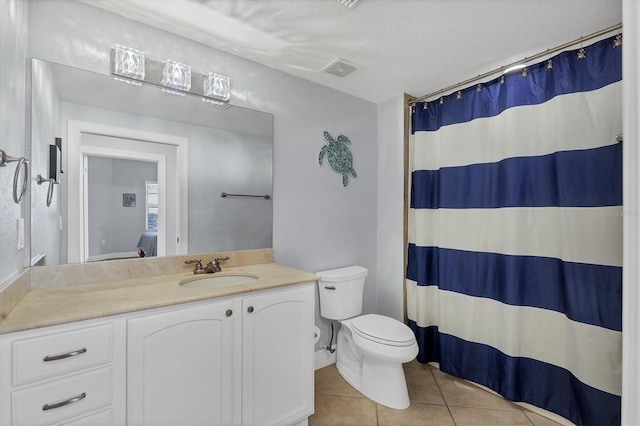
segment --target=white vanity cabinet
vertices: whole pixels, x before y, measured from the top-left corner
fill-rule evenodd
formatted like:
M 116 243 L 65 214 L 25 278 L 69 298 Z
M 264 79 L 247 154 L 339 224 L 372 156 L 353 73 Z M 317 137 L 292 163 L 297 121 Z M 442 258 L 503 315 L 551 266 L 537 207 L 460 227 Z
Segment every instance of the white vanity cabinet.
M 8 334 L 0 336 L 0 426 L 17 425 L 101 425 L 124 424 L 126 420 L 126 403 L 123 391 L 126 383 L 125 344 L 126 323 L 122 320 L 94 320 Z
M 286 288 L 244 297 L 242 301 L 243 311 L 242 350 L 242 419 L 244 425 L 286 425 L 305 419 L 314 412 L 314 372 L 313 335 L 314 313 L 314 287 L 309 284 L 292 288 Z
M 128 320 L 128 425 L 284 425 L 305 421 L 313 412 L 313 351 L 314 287 L 311 283 L 263 291 L 191 305 L 181 305 Z
M 238 414 L 233 412 L 234 382 L 238 381 L 240 360 L 234 356 L 234 339 L 241 329 L 241 313 L 236 299 L 215 301 L 202 305 L 177 309 L 128 320 L 128 425 L 227 425 L 240 423 Z
M 313 365 L 314 283 L 309 282 L 129 313 L 105 318 L 0 335 L 0 426 L 18 426 L 185 425 L 273 425 L 304 424 L 313 411 L 314 398 Z

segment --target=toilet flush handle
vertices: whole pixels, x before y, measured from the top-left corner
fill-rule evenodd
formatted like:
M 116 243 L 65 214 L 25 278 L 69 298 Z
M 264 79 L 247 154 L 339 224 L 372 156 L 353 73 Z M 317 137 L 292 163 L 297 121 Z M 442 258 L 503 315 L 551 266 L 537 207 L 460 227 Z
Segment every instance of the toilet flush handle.
M 328 290 L 336 290 L 336 287 L 334 286 L 325 286 L 324 288 Z

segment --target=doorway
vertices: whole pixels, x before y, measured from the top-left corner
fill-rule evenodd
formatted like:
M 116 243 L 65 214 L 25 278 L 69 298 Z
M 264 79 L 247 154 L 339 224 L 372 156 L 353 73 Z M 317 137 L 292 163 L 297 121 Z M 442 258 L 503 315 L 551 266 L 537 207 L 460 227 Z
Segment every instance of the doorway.
M 104 234 L 106 228 L 116 229 L 123 226 L 120 222 L 96 227 L 96 223 L 90 218 L 100 216 L 93 204 L 103 195 L 111 197 L 111 204 L 115 206 L 115 194 L 119 191 L 120 213 L 132 215 L 134 209 L 140 212 L 146 208 L 146 194 L 139 190 L 133 190 L 133 182 L 120 182 L 120 189 L 115 185 L 92 190 L 89 180 L 93 169 L 101 176 L 93 175 L 92 181 L 96 176 L 104 181 L 106 164 L 115 161 L 120 162 L 120 166 L 130 161 L 129 166 L 145 168 L 152 164 L 156 166 L 157 212 L 155 254 L 159 256 L 185 254 L 188 248 L 188 211 L 187 146 L 188 142 L 186 138 L 94 123 L 69 120 L 68 125 L 69 152 L 67 208 L 67 226 L 68 232 L 67 263 L 77 263 L 131 256 L 133 252 L 140 253 L 136 244 L 142 240 L 142 229 L 138 223 L 140 235 L 134 235 L 135 246 L 123 251 L 107 252 L 106 246 L 112 244 L 117 247 L 121 242 L 113 241 L 108 244 L 105 238 L 94 238 L 94 234 Z M 154 181 L 148 175 L 144 180 L 149 183 Z M 104 246 L 104 253 L 100 253 L 100 246 Z M 97 190 L 101 193 L 89 193 Z M 97 171 L 102 167 L 102 172 Z

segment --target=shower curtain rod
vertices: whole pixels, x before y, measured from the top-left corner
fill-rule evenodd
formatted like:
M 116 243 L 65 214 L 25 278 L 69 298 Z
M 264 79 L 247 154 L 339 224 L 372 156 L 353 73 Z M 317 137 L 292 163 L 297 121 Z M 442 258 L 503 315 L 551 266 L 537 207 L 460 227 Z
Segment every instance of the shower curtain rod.
M 502 73 L 509 68 L 542 58 L 563 50 L 575 45 L 604 35 L 611 32 L 616 31 L 622 28 L 622 24 L 618 24 L 591 34 L 563 44 L 545 51 L 501 67 L 442 89 L 428 94 L 424 96 L 409 101 L 408 105 L 411 107 L 417 103 L 463 87 L 484 79 L 495 74 Z

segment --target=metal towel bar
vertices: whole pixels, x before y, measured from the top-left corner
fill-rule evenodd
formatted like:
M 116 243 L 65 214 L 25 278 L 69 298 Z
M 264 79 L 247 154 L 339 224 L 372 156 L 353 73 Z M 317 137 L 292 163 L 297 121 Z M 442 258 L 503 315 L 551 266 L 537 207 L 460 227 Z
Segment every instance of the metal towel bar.
M 24 197 L 27 187 L 29 176 L 29 171 L 28 160 L 24 157 L 13 157 L 9 155 L 4 151 L 0 149 L 0 167 L 6 167 L 7 163 L 18 162 L 14 175 L 13 184 L 13 199 L 16 204 L 20 203 Z M 18 193 L 20 171 L 22 167 L 24 169 L 23 178 L 20 192 Z
M 262 198 L 268 201 L 271 197 L 268 195 L 257 195 L 237 194 L 223 193 L 225 192 L 221 193 L 221 197 L 225 198 L 226 197 L 236 197 L 255 198 Z

